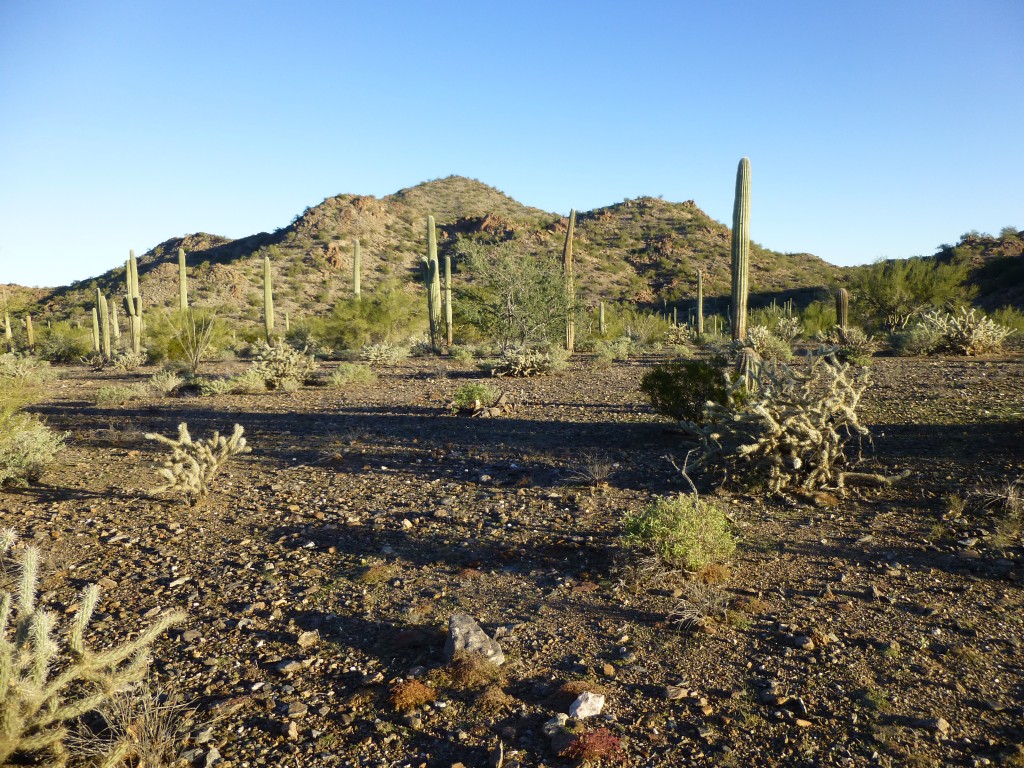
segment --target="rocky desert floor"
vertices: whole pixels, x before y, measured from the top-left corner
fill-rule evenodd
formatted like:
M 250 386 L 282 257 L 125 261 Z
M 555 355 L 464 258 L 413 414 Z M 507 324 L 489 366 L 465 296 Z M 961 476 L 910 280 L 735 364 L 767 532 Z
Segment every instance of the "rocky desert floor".
M 98 387 L 141 381 L 147 376 L 66 368 L 35 410 L 68 436 L 67 448 L 39 485 L 0 493 L 0 526 L 12 527 L 44 551 L 43 601 L 61 614 L 72 614 L 81 587 L 97 581 L 104 591 L 90 637 L 98 646 L 140 631 L 161 611 L 183 609 L 188 619 L 156 642 L 151 686 L 179 696 L 195 710 L 184 747 L 185 760 L 204 766 L 569 766 L 580 761 L 558 755 L 572 737 L 590 733 L 591 765 L 666 766 L 929 766 L 1024 765 L 1024 559 L 1017 480 L 1024 475 L 1024 358 L 874 358 L 861 418 L 873 437 L 861 446 L 865 471 L 912 474 L 896 487 L 783 499 L 719 488 L 694 475 L 703 492 L 728 508 L 739 547 L 728 569 L 705 575 L 708 586 L 666 575 L 644 580 L 639 555 L 621 544 L 622 517 L 661 496 L 689 490 L 678 471 L 688 447 L 669 421 L 654 414 L 637 387 L 652 357 L 594 370 L 584 354 L 564 374 L 493 382 L 520 402 L 509 416 L 482 420 L 450 415 L 454 389 L 483 375 L 468 365 L 421 358 L 382 368 L 375 384 L 258 394 L 144 399 L 110 407 L 95 406 Z M 148 431 L 172 435 L 184 420 L 196 438 L 242 425 L 253 452 L 233 459 L 209 497 L 195 507 L 151 493 L 165 448 L 143 437 Z M 476 619 L 508 657 L 501 669 L 445 661 L 448 618 L 460 612 Z M 550 737 L 548 723 L 585 690 L 606 696 L 602 712 Z M 708 604 L 706 619 L 687 628 L 675 620 L 683 602 Z

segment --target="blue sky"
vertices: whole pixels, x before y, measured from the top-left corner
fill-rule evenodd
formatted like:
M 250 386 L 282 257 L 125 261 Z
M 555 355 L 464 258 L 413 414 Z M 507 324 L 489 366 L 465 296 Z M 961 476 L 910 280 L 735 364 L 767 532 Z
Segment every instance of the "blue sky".
M 840 265 L 928 253 L 972 229 L 995 233 L 1005 225 L 1024 227 L 1024 100 L 1024 4 L 1016 0 L 861 0 L 853 2 L 442 2 L 217 2 L 0 0 L 0 281 L 52 286 L 95 275 L 170 237 L 201 230 L 235 238 L 285 225 L 306 207 L 339 192 L 384 195 L 427 179 L 457 174 L 478 178 L 523 202 L 550 211 L 586 210 L 645 194 L 695 202 L 715 219 L 729 223 L 737 161 L 752 158 L 752 239 L 779 251 L 809 251 Z

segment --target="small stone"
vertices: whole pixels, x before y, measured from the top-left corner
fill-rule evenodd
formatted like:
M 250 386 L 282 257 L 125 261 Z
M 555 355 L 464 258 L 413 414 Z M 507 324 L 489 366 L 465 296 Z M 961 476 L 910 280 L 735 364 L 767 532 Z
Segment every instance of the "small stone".
M 600 714 L 603 708 L 606 696 L 585 691 L 573 702 L 569 709 L 569 716 L 578 720 L 582 720 Z
M 609 663 L 605 663 L 602 667 L 602 674 L 607 677 L 612 678 L 616 677 L 616 670 L 614 666 Z
M 281 725 L 281 734 L 290 740 L 295 740 L 298 738 L 299 732 L 297 724 L 292 721 L 287 721 Z
M 185 631 L 182 635 L 182 640 L 187 643 L 195 643 L 201 639 L 201 633 L 197 630 L 192 629 Z
M 812 722 L 805 719 L 797 718 L 794 721 L 797 726 L 803 728 L 808 728 L 812 726 Z
M 664 693 L 666 698 L 670 700 L 676 700 L 684 698 L 688 696 L 689 692 L 688 690 L 679 686 L 669 685 L 665 687 Z
M 950 724 L 942 717 L 935 718 L 925 721 L 925 726 L 941 735 L 947 734 L 950 728 Z
M 292 659 L 285 659 L 275 665 L 274 670 L 281 674 L 290 674 L 298 671 L 302 669 L 302 662 Z
M 488 636 L 474 619 L 466 614 L 455 614 L 450 617 L 448 637 L 444 650 L 446 659 L 451 660 L 459 652 L 474 653 L 497 665 L 503 664 L 505 660 L 504 654 L 499 644 Z
M 308 706 L 302 702 L 289 702 L 286 707 L 285 714 L 289 717 L 301 717 L 307 714 L 308 710 Z
M 790 643 L 796 648 L 800 650 L 809 651 L 815 650 L 815 644 L 812 638 L 806 635 L 795 635 Z
M 317 630 L 302 632 L 298 635 L 297 642 L 300 648 L 306 649 L 316 645 L 320 641 L 320 636 Z

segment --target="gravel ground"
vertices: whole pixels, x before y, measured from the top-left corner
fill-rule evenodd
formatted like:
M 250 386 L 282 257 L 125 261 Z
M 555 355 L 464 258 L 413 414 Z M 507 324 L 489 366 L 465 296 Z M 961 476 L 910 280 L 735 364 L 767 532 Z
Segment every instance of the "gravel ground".
M 448 413 L 453 391 L 479 375 L 468 366 L 416 359 L 380 370 L 376 384 L 257 395 L 147 399 L 109 408 L 94 405 L 97 388 L 145 378 L 67 368 L 38 410 L 69 436 L 68 447 L 41 485 L 0 493 L 0 525 L 11 526 L 44 551 L 43 601 L 69 613 L 83 584 L 99 581 L 104 593 L 91 632 L 99 645 L 139 630 L 161 610 L 182 609 L 189 618 L 156 644 L 153 686 L 180 694 L 198 709 L 185 754 L 199 766 L 568 766 L 544 726 L 584 689 L 606 695 L 603 713 L 573 726 L 577 734 L 599 732 L 620 749 L 601 764 L 650 765 L 1024 765 L 1024 557 L 1019 528 L 991 495 L 1024 474 L 1024 364 L 1020 357 L 976 359 L 875 359 L 861 419 L 873 432 L 861 466 L 870 471 L 913 473 L 894 488 L 790 499 L 709 490 L 730 512 L 739 547 L 730 568 L 702 589 L 668 576 L 644 583 L 635 576 L 636 555 L 620 544 L 621 518 L 659 496 L 687 489 L 669 459 L 681 463 L 687 449 L 671 424 L 652 413 L 637 389 L 650 357 L 595 371 L 582 355 L 568 372 L 545 378 L 493 381 L 520 402 L 513 415 L 475 420 Z M 143 433 L 173 434 L 183 420 L 196 438 L 242 423 L 253 453 L 234 459 L 210 496 L 195 507 L 149 494 L 162 449 Z M 443 651 L 449 617 L 457 612 L 472 615 L 501 646 L 508 660 L 499 671 L 447 665 Z M 683 630 L 671 617 L 684 598 L 721 603 L 700 626 Z M 397 690 L 411 691 L 410 679 L 424 683 L 435 699 L 404 710 Z

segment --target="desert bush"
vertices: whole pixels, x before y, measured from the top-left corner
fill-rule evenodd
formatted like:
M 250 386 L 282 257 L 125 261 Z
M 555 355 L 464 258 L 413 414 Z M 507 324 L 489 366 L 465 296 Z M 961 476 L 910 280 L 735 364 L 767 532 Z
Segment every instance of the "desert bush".
M 609 363 L 616 361 L 627 361 L 633 353 L 634 349 L 633 343 L 628 336 L 623 336 L 611 341 L 606 341 L 600 340 L 594 343 L 594 354 L 597 361 Z
M 0 356 L 0 485 L 20 485 L 38 480 L 45 469 L 63 446 L 65 435 L 52 432 L 39 418 L 22 410 L 38 398 L 41 384 L 52 376 L 47 367 L 8 353 Z
M 255 362 L 251 365 L 255 375 L 261 376 L 267 389 L 282 389 L 290 391 L 297 387 L 318 368 L 319 364 L 303 350 L 298 350 L 283 344 L 273 347 L 265 344 L 258 350 Z
M 944 341 L 944 336 L 940 329 L 932 325 L 923 322 L 919 322 L 914 324 L 907 329 L 890 334 L 889 343 L 893 351 L 900 356 L 918 356 L 931 354 L 940 348 Z
M 367 365 L 348 363 L 340 363 L 328 378 L 329 386 L 340 389 L 353 385 L 371 384 L 377 380 L 377 374 Z
M 834 300 L 814 300 L 800 312 L 800 316 L 802 335 L 808 338 L 813 338 L 820 333 L 828 333 L 837 323 L 836 309 Z
M 383 341 L 365 345 L 360 352 L 360 358 L 370 365 L 388 365 L 396 363 L 409 357 L 410 352 L 409 348 L 395 345 Z
M 338 350 L 360 349 L 368 344 L 382 342 L 393 344 L 422 333 L 426 325 L 426 303 L 421 297 L 409 295 L 411 289 L 394 279 L 389 279 L 371 292 L 364 292 L 360 299 L 350 298 L 336 302 L 330 316 L 320 323 L 309 322 L 314 335 L 319 336 L 322 343 Z
M 830 354 L 816 358 L 807 372 L 799 372 L 781 363 L 756 363 L 751 369 L 752 382 L 746 383 L 739 376 L 728 386 L 731 394 L 743 393 L 743 398 L 730 397 L 723 403 L 707 402 L 701 424 L 691 420 L 681 421 L 680 426 L 700 441 L 703 451 L 702 462 L 720 465 L 736 474 L 742 473 L 745 484 L 764 482 L 773 493 L 795 486 L 808 490 L 844 483 L 842 468 L 848 461 L 844 448 L 851 438 L 868 435 L 868 430 L 859 423 L 856 412 L 862 395 L 868 384 L 867 368 L 852 374 L 848 363 L 841 363 Z
M 111 368 L 116 371 L 126 373 L 135 372 L 148 361 L 148 350 L 142 350 L 138 353 L 128 349 L 116 351 L 112 356 L 110 363 Z
M 183 311 L 177 311 L 169 316 L 169 337 L 167 345 L 167 356 L 170 360 L 180 362 L 193 375 L 197 374 L 203 362 L 215 353 L 227 342 L 228 336 L 226 325 L 213 313 L 200 309 L 188 309 Z
M 93 349 L 91 332 L 84 328 L 74 328 L 69 322 L 63 321 L 54 324 L 41 335 L 38 352 L 41 357 L 49 361 L 59 363 L 69 363 L 76 362 L 89 355 Z
M 772 329 L 772 333 L 788 345 L 791 345 L 798 338 L 802 335 L 804 326 L 801 320 L 795 317 L 784 317 L 779 319 Z
M 580 461 L 578 465 L 569 471 L 568 476 L 569 481 L 577 484 L 598 487 L 606 484 L 613 472 L 616 465 L 606 455 L 599 453 L 583 453 L 580 457 Z
M 735 542 L 729 529 L 729 524 L 722 509 L 713 502 L 694 495 L 681 495 L 659 498 L 638 513 L 627 514 L 624 522 L 625 542 L 627 546 L 641 548 L 652 552 L 668 567 L 696 571 L 712 563 L 725 562 L 735 550 Z
M 398 682 L 392 688 L 389 694 L 388 701 L 397 711 L 410 711 L 432 702 L 436 699 L 436 691 L 418 680 L 413 679 Z
M 693 629 L 707 626 L 710 622 L 725 618 L 729 604 L 728 594 L 721 586 L 698 579 L 683 582 L 682 595 L 669 613 L 669 619 L 681 629 Z
M 501 377 L 527 377 L 548 374 L 556 369 L 556 364 L 550 353 L 540 351 L 536 349 L 520 348 L 509 348 L 504 351 L 499 359 L 492 365 L 490 372 L 492 376 Z
M 452 410 L 456 411 L 474 408 L 478 404 L 484 407 L 490 406 L 498 397 L 500 393 L 495 388 L 484 382 L 470 382 L 457 388 L 453 394 Z
M 635 345 L 641 347 L 650 347 L 665 338 L 671 326 L 667 320 L 659 315 L 634 308 L 628 307 L 621 311 L 620 320 L 624 335 Z
M 962 308 L 954 314 L 938 311 L 926 312 L 922 318 L 922 324 L 936 330 L 942 337 L 941 349 L 956 354 L 972 356 L 1000 351 L 1007 337 L 1013 333 L 1012 329 L 995 322 L 974 309 Z
M 656 412 L 674 419 L 703 423 L 706 403 L 710 401 L 723 405 L 728 399 L 728 383 L 724 363 L 714 362 L 677 360 L 654 366 L 641 380 L 641 389 L 649 399 Z
M 163 370 L 155 373 L 149 379 L 149 388 L 154 392 L 165 397 L 171 395 L 186 382 L 177 372 L 170 370 Z
M 838 360 L 863 365 L 867 364 L 873 354 L 878 351 L 879 343 L 874 337 L 867 334 L 860 328 L 853 326 L 844 329 L 836 326 L 826 333 L 819 334 L 817 339 L 822 345 L 815 353 L 819 355 L 834 355 Z
M 474 280 L 459 286 L 455 307 L 459 315 L 458 327 L 473 326 L 498 343 L 502 350 L 533 346 L 563 338 L 566 321 L 573 309 L 568 306 L 566 284 L 560 263 L 556 258 L 531 253 L 527 244 L 515 239 L 490 245 L 462 239 L 457 243 L 458 259 Z
M 474 358 L 472 350 L 464 346 L 454 346 L 450 348 L 449 353 L 450 358 L 455 362 L 462 364 L 468 364 L 473 362 Z
M 143 679 L 150 663 L 149 648 L 160 634 L 183 618 L 181 614 L 171 613 L 160 616 L 150 627 L 130 641 L 97 651 L 85 646 L 84 635 L 99 600 L 99 588 L 93 584 L 83 589 L 75 619 L 65 631 L 56 633 L 57 616 L 40 605 L 38 599 L 39 550 L 29 546 L 22 551 L 20 566 L 20 582 L 15 594 L 0 591 L 0 737 L 0 764 L 49 755 L 52 764 L 63 765 L 68 757 L 66 724 L 104 705 L 119 692 Z M 0 535 L 0 557 L 7 557 L 15 537 Z
M 916 258 L 882 261 L 853 269 L 850 290 L 855 299 L 851 304 L 872 329 L 883 326 L 890 332 L 905 330 L 913 318 L 920 316 L 925 310 L 938 308 L 964 300 L 968 295 L 963 286 L 969 271 L 969 260 L 959 257 L 947 262 L 940 262 L 930 259 Z
M 213 437 L 195 442 L 189 434 L 187 423 L 179 423 L 177 440 L 154 433 L 146 433 L 146 439 L 154 440 L 171 447 L 172 454 L 157 471 L 159 476 L 167 482 L 153 490 L 154 493 L 172 490 L 181 494 L 189 505 L 193 505 L 210 491 L 210 484 L 232 456 L 250 452 L 243 435 L 244 429 L 236 423 L 231 437 L 226 437 L 215 431 Z
M 104 406 L 121 405 L 131 401 L 146 398 L 150 393 L 150 387 L 144 384 L 134 384 L 132 385 L 113 385 L 100 387 L 97 391 L 95 397 L 96 406 Z
M 5 418 L 0 414 L 0 487 L 7 485 L 21 485 L 38 480 L 44 471 L 53 461 L 57 453 L 63 448 L 66 435 L 52 431 L 36 417 L 23 413 L 15 413 Z
M 627 765 L 627 758 L 622 739 L 607 728 L 601 727 L 574 737 L 560 753 L 559 756 L 574 760 L 583 765 L 611 766 L 616 765 Z
M 124 765 L 133 765 L 139 768 L 161 768 L 178 764 L 195 719 L 195 710 L 185 704 L 177 694 L 163 695 L 147 687 L 139 687 L 116 694 L 97 709 L 99 720 L 96 725 L 98 729 L 89 728 L 80 722 L 77 732 L 70 736 L 67 742 L 73 753 L 112 768 Z
M 761 358 L 767 360 L 773 360 L 785 362 L 791 360 L 793 355 L 789 342 L 776 335 L 766 326 L 755 325 L 749 328 L 747 334 L 746 345 L 754 349 Z
M 669 326 L 665 333 L 664 342 L 667 344 L 678 347 L 687 347 L 693 340 L 693 335 L 689 327 L 682 325 Z

